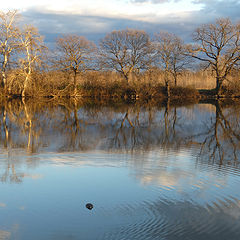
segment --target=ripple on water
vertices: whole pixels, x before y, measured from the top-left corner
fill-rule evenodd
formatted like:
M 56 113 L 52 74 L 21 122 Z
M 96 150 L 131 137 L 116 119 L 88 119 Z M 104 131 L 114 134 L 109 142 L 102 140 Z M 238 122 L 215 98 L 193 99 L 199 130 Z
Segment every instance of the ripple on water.
M 112 214 L 116 214 L 124 219 L 125 223 L 122 223 L 104 235 L 102 239 L 185 239 L 200 239 L 239 239 L 240 233 L 240 229 L 239 216 L 234 216 L 233 212 L 240 212 L 240 206 L 239 201 L 227 199 L 226 201 L 220 201 L 211 205 L 203 206 L 195 205 L 191 202 L 173 202 L 166 200 L 159 200 L 154 202 L 146 201 L 141 204 L 134 204 L 120 207 L 116 209 L 112 210 Z

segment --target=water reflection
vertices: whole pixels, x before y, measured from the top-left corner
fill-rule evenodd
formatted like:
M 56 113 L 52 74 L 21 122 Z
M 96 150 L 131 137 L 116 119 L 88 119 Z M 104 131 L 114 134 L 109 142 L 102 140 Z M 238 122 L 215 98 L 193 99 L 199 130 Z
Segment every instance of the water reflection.
M 11 234 L 11 233 L 6 231 L 0 230 L 0 239 L 5 240 L 5 239 L 9 239 Z
M 203 131 L 199 133 L 198 137 L 202 137 L 201 146 L 201 150 L 200 155 L 208 153 L 209 161 L 213 162 L 217 161 L 219 165 L 226 164 L 231 164 L 238 165 L 239 149 L 240 134 L 239 121 L 239 109 L 237 106 L 229 107 L 223 110 L 219 102 L 215 102 L 215 117 L 210 119 L 206 124 L 205 132 Z
M 141 219 L 140 217 L 132 223 L 130 221 L 119 229 L 105 235 L 106 239 L 164 239 L 238 239 L 240 232 L 238 228 L 237 220 L 239 220 L 239 202 L 234 201 L 224 202 L 220 202 L 215 205 L 203 207 L 187 201 L 183 202 L 177 202 L 173 203 L 169 201 L 158 201 L 154 202 L 148 202 L 140 206 L 127 209 L 129 215 L 134 215 L 133 212 L 140 212 L 146 217 Z M 228 229 L 233 229 L 236 231 L 231 233 L 230 235 Z
M 0 222 L 4 219 L 4 224 L 0 223 L 0 239 L 206 239 L 237 239 L 240 235 L 240 195 L 239 191 L 240 173 L 238 166 L 240 146 L 240 134 L 239 121 L 240 107 L 236 105 L 227 105 L 220 102 L 204 103 L 196 105 L 174 105 L 169 102 L 157 105 L 130 105 L 98 106 L 76 102 L 54 102 L 50 100 L 45 102 L 11 101 L 3 103 L 1 107 L 0 156 L 0 178 L 1 182 L 0 211 Z M 93 211 L 86 210 L 86 203 L 94 203 Z
M 232 106 L 224 106 L 219 102 L 214 102 L 210 104 L 183 106 L 178 107 L 170 105 L 168 102 L 157 107 L 148 105 L 144 106 L 129 106 L 127 105 L 115 107 L 89 107 L 73 102 L 61 102 L 57 103 L 47 102 L 40 103 L 13 101 L 2 104 L 1 113 L 2 117 L 0 142 L 3 153 L 7 154 L 6 170 L 2 176 L 2 181 L 6 181 L 9 176 L 10 181 L 20 182 L 23 174 L 16 173 L 15 164 L 11 157 L 16 149 L 21 149 L 30 154 L 55 151 L 62 152 L 100 150 L 127 152 L 138 151 L 148 151 L 159 148 L 164 152 L 172 151 L 177 152 L 183 152 L 192 149 L 199 152 L 199 161 L 211 163 L 217 163 L 220 165 L 238 165 L 240 132 L 239 123 L 239 113 L 240 108 L 236 105 Z
M 231 156 L 236 161 L 238 157 L 240 135 L 239 122 L 239 112 L 240 108 L 236 105 L 232 106 L 224 106 L 219 102 L 208 104 L 184 106 L 173 106 L 168 103 L 157 106 L 130 106 L 126 105 L 115 107 L 87 107 L 78 103 L 64 102 L 55 103 L 47 102 L 39 103 L 12 101 L 2 105 L 1 112 L 2 117 L 1 122 L 1 147 L 4 152 L 15 149 L 23 149 L 31 154 L 43 151 L 56 151 L 61 152 L 94 150 L 99 149 L 111 151 L 117 150 L 121 151 L 148 150 L 155 148 L 180 150 L 181 148 L 200 147 L 200 155 L 209 153 L 209 158 L 212 162 L 217 160 L 220 165 Z

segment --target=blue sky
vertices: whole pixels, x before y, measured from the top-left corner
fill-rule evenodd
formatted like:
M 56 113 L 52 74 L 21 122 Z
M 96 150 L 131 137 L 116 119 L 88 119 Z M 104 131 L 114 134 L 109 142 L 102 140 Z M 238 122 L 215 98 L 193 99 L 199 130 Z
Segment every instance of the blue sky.
M 40 29 L 40 33 L 46 36 L 46 41 L 51 42 L 60 34 L 78 34 L 86 36 L 88 39 L 96 41 L 112 30 L 130 28 L 142 29 L 151 34 L 164 30 L 175 33 L 187 41 L 190 41 L 193 30 L 198 26 L 203 23 L 211 22 L 220 17 L 229 17 L 234 21 L 240 20 L 239 14 L 240 10 L 240 0 L 103 0 L 43 0 L 39 1 L 25 0 L 9 0 L 1 3 L 1 10 L 14 9 L 18 9 L 23 16 L 26 22 L 33 24 Z

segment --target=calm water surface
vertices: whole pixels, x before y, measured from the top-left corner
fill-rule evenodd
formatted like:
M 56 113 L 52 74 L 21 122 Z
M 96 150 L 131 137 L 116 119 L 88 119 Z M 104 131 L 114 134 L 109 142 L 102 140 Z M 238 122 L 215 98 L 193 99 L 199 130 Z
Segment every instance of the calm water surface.
M 17 101 L 3 104 L 1 109 L 0 156 L 0 240 L 13 239 L 25 240 L 56 239 L 80 239 L 87 240 L 104 239 L 123 240 L 148 239 L 179 240 L 218 239 L 240 240 L 240 179 L 239 162 L 240 140 L 240 108 L 236 105 L 225 105 L 218 103 L 182 106 L 164 105 L 154 106 L 133 106 L 97 107 L 71 103 L 22 103 Z M 93 210 L 85 208 L 87 203 L 93 203 Z

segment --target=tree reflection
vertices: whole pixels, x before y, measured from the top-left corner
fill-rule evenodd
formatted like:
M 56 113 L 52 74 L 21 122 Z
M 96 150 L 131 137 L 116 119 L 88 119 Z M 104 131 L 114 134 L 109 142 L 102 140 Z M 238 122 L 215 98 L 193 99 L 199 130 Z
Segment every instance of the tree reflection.
M 1 108 L 1 125 L 0 146 L 7 155 L 12 154 L 16 150 L 22 149 L 29 155 L 41 152 L 79 152 L 99 149 L 112 152 L 116 151 L 124 152 L 129 151 L 139 153 L 148 153 L 153 150 L 164 152 L 168 154 L 169 150 L 175 153 L 186 150 L 199 151 L 199 158 L 206 162 L 206 158 L 209 163 L 232 164 L 231 159 L 236 164 L 238 163 L 240 143 L 240 131 L 239 124 L 240 109 L 237 105 L 231 106 L 217 101 L 212 105 L 205 104 L 201 114 L 201 105 L 178 106 L 173 104 L 169 101 L 156 105 L 147 104 L 141 105 L 136 104 L 134 105 L 98 106 L 74 100 L 59 99 L 59 101 L 47 100 L 43 102 L 35 102 L 26 99 L 22 101 L 13 101 L 3 102 Z M 16 173 L 16 166 L 17 162 L 12 162 L 10 159 L 2 179 L 6 179 L 10 172 L 12 175 L 21 176 Z M 214 110 L 207 110 L 209 106 L 214 106 Z M 31 160 L 27 164 L 33 164 Z M 190 117 L 194 114 L 194 118 Z
M 177 114 L 176 107 L 171 106 L 169 101 L 165 103 L 158 107 L 145 106 L 141 107 L 131 108 L 130 107 L 126 109 L 125 113 L 117 116 L 115 123 L 112 127 L 109 136 L 111 136 L 108 140 L 107 145 L 109 150 L 117 149 L 122 151 L 123 149 L 139 151 L 141 150 L 148 151 L 157 147 L 161 149 L 167 149 L 171 148 L 178 149 L 182 143 L 180 138 L 182 130 L 181 128 L 181 124 L 178 120 L 181 118 Z
M 129 144 L 131 144 L 133 148 L 137 143 L 137 139 L 135 125 L 139 124 L 138 113 L 135 120 L 135 124 L 133 124 L 131 120 L 129 118 L 129 109 L 127 109 L 127 110 L 123 117 L 117 120 L 114 127 L 115 128 L 115 132 L 114 136 L 110 139 L 109 144 L 109 148 L 114 148 L 112 147 L 121 148 L 125 147 Z M 126 129 L 127 127 L 127 131 Z M 130 143 L 129 141 L 130 139 Z
M 169 105 L 169 102 L 158 107 L 148 105 L 138 106 L 125 105 L 116 108 L 112 107 L 87 107 L 76 101 L 70 102 L 65 101 L 37 103 L 31 102 L 24 100 L 22 103 L 17 101 L 5 103 L 2 108 L 2 124 L 3 122 L 2 136 L 5 136 L 2 142 L 6 147 L 10 140 L 10 132 L 13 131 L 14 137 L 12 140 L 11 147 L 16 148 L 24 148 L 30 154 L 53 147 L 60 151 L 84 151 L 99 148 L 111 151 L 115 149 L 121 150 L 128 149 L 135 150 L 139 149 L 148 150 L 158 146 L 163 147 L 168 147 L 171 145 L 179 145 L 180 138 L 178 119 L 176 108 Z
M 3 105 L 2 108 L 2 128 L 3 134 L 1 134 L 3 142 L 4 149 L 6 153 L 7 156 L 6 163 L 4 163 L 5 168 L 3 173 L 0 178 L 2 182 L 8 182 L 8 181 L 12 183 L 12 182 L 19 183 L 22 181 L 22 177 L 23 177 L 21 173 L 20 174 L 16 172 L 15 165 L 11 160 L 11 149 L 12 145 L 10 133 L 11 125 L 10 121 L 8 121 L 7 109 L 6 105 Z
M 5 107 L 3 105 L 2 110 L 2 121 L 4 133 L 4 147 L 6 148 L 8 147 L 9 139 L 9 129 L 7 123 L 7 112 Z
M 235 160 L 234 161 L 235 166 L 239 157 L 240 136 L 239 119 L 239 108 L 236 106 L 232 107 L 228 107 L 224 110 L 219 101 L 214 102 L 215 110 L 215 117 L 209 121 L 211 123 L 206 123 L 206 129 L 196 136 L 196 137 L 204 139 L 201 142 L 200 157 L 208 155 L 209 162 L 213 163 L 217 162 L 221 165 L 226 164 L 231 164 L 231 160 Z
M 1 179 L 2 182 L 19 183 L 21 183 L 24 176 L 24 175 L 25 174 L 16 172 L 15 165 L 14 163 L 10 163 L 9 158 L 8 161 L 7 159 L 8 163 L 7 162 L 5 170 L 0 179 Z
M 17 167 L 20 163 L 12 156 L 15 149 L 22 148 L 26 149 L 27 152 L 31 154 L 37 151 L 37 148 L 34 139 L 38 138 L 38 133 L 33 127 L 33 122 L 34 110 L 29 109 L 32 107 L 24 102 L 13 102 L 9 101 L 2 104 L 2 124 L 1 139 L 0 143 L 3 142 L 3 153 L 6 157 L 6 162 L 1 163 L 4 167 L 3 173 L 0 178 L 2 182 L 18 183 L 22 182 L 23 176 L 24 178 L 24 173 L 18 172 L 18 167 Z

